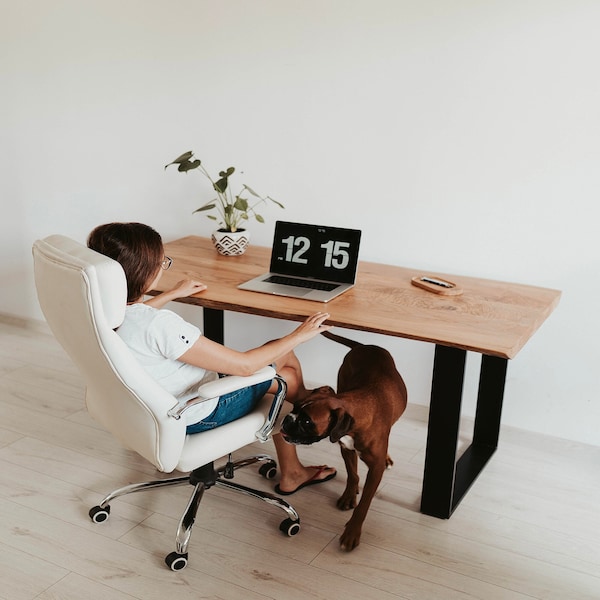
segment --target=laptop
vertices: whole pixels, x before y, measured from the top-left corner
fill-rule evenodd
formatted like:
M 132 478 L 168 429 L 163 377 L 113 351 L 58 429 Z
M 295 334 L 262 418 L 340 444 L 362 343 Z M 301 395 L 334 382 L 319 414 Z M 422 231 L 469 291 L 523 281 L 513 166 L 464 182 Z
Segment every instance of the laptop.
M 281 221 L 276 221 L 269 272 L 239 285 L 239 289 L 324 302 L 329 301 L 351 288 L 355 282 L 358 260 L 361 231 L 352 229 Z

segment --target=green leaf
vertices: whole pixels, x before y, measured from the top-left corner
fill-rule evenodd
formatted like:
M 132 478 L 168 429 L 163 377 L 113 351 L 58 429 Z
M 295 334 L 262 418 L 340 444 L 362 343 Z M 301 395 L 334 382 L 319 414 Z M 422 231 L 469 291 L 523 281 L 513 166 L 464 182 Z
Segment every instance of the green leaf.
M 236 201 L 235 199 L 234 207 L 235 209 L 240 211 L 245 212 L 248 210 L 248 201 L 245 199 L 238 196 L 236 196 Z
M 260 198 L 262 197 L 253 190 L 253 189 L 248 186 L 244 184 L 243 187 L 245 189 L 252 195 L 256 197 Z
M 193 151 L 189 151 L 181 155 L 174 160 L 169 164 L 177 164 L 188 161 L 193 155 Z
M 202 212 L 214 209 L 216 205 L 213 200 L 212 202 L 206 204 L 199 208 L 195 210 L 192 214 L 194 214 L 198 212 Z
M 260 223 L 265 223 L 265 222 L 264 218 L 260 215 L 259 214 L 255 214 L 255 216 L 256 220 Z
M 165 166 L 165 170 L 169 166 L 176 164 L 180 165 L 178 170 L 181 171 L 188 170 L 192 168 L 195 168 L 200 165 L 200 160 L 197 159 L 193 161 L 190 161 L 193 155 L 193 151 L 188 151 L 178 157 L 173 161 Z M 194 165 L 190 166 L 182 170 L 182 165 L 189 165 Z
M 228 184 L 228 176 L 224 176 L 216 182 L 215 181 L 214 187 L 216 191 L 220 193 L 224 193 L 226 191 Z M 223 175 L 223 172 L 221 172 L 220 175 Z
M 276 200 L 269 196 L 267 196 L 268 201 L 269 200 L 280 207 L 280 208 L 284 209 L 285 207 L 284 205 Z
M 181 172 L 186 172 L 190 170 L 194 169 L 200 166 L 201 162 L 201 161 L 197 159 L 193 161 L 183 162 L 179 164 L 178 171 Z

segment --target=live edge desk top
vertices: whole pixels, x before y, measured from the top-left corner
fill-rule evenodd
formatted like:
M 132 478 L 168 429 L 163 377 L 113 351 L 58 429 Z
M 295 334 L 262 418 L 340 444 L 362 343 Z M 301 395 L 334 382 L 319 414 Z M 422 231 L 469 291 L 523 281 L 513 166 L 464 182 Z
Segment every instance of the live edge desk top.
M 210 308 L 291 320 L 301 320 L 318 310 L 327 310 L 331 315 L 328 323 L 337 326 L 423 341 L 509 359 L 515 356 L 558 304 L 561 292 L 552 289 L 467 277 L 437 274 L 456 283 L 464 292 L 458 296 L 441 296 L 411 285 L 411 277 L 424 274 L 437 275 L 412 269 L 360 261 L 355 287 L 327 304 L 304 300 L 285 298 L 237 289 L 237 285 L 268 270 L 271 249 L 251 245 L 243 256 L 225 257 L 218 254 L 208 238 L 190 236 L 165 244 L 165 253 L 174 260 L 173 268 L 163 274 L 158 291 L 166 289 L 188 274 L 208 285 L 207 291 L 181 301 Z
M 240 257 L 223 257 L 218 254 L 208 239 L 192 236 L 165 244 L 165 254 L 174 259 L 173 268 L 165 272 L 157 292 L 170 288 L 185 275 L 197 278 L 208 285 L 207 291 L 179 301 L 203 306 L 204 334 L 221 343 L 224 336 L 223 311 L 232 311 L 290 320 L 301 320 L 320 309 L 331 313 L 328 323 L 341 327 L 435 343 L 435 348 L 420 512 L 439 518 L 449 518 L 497 448 L 508 361 L 515 356 L 558 304 L 560 291 L 468 277 L 421 272 L 411 269 L 360 261 L 355 287 L 326 304 L 280 297 L 237 289 L 237 285 L 268 270 L 270 252 L 268 248 L 252 246 Z M 467 350 L 482 354 L 472 444 L 457 458 L 461 408 Z M 464 291 L 462 295 L 444 296 L 432 293 L 411 284 L 412 276 L 433 275 L 453 282 Z

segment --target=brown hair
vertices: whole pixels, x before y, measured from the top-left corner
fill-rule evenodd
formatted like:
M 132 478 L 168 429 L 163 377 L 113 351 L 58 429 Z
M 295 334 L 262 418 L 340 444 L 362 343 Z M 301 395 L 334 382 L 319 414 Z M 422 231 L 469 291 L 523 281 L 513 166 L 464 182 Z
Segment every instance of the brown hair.
M 141 298 L 160 269 L 164 254 L 161 236 L 152 227 L 139 223 L 132 222 L 130 223 L 110 223 L 98 226 L 89 234 L 87 242 L 88 247 L 119 262 L 123 268 L 127 280 L 128 302 L 135 302 Z

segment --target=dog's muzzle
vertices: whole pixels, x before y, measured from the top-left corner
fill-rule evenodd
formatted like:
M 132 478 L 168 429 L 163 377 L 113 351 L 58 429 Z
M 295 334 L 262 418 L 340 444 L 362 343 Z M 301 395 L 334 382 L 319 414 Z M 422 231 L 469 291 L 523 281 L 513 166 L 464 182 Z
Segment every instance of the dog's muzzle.
M 298 445 L 309 445 L 319 441 L 328 435 L 326 433 L 318 436 L 315 425 L 308 415 L 301 413 L 298 414 L 290 413 L 283 419 L 281 430 L 281 434 L 286 442 Z

